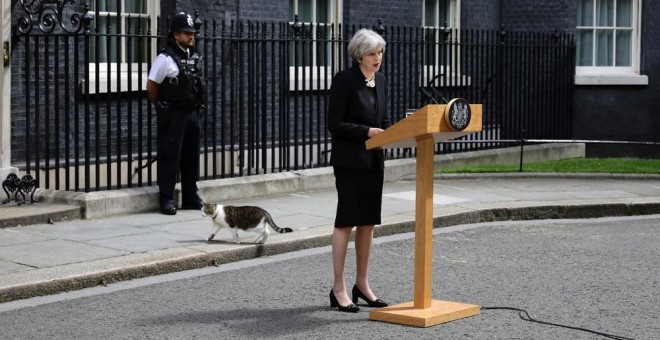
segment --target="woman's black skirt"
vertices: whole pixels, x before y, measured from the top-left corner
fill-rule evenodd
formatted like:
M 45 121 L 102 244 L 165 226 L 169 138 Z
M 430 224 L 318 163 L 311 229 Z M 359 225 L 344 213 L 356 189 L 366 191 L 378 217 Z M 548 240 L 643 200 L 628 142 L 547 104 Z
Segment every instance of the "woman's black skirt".
M 384 169 L 372 169 L 350 168 L 334 166 L 333 168 L 336 181 L 336 187 L 338 194 L 338 202 L 335 223 L 335 227 L 348 227 L 381 224 L 381 218 L 382 194 L 383 187 L 384 173 Z

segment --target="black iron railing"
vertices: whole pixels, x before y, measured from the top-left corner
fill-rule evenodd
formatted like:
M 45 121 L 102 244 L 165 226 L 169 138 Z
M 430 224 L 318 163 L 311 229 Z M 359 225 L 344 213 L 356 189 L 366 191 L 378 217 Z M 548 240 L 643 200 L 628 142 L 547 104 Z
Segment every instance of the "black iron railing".
M 149 30 L 153 19 L 127 20 L 123 33 L 100 33 L 114 30 L 98 28 L 80 7 L 75 30 L 54 29 L 46 31 L 34 26 L 14 30 L 12 57 L 13 78 L 12 133 L 12 164 L 33 175 L 43 188 L 83 191 L 93 191 L 155 184 L 155 115 L 144 90 L 149 68 L 165 38 L 164 33 Z M 324 124 L 332 75 L 351 64 L 346 51 L 348 40 L 359 27 L 345 27 L 334 23 L 244 22 L 202 20 L 196 46 L 204 57 L 209 87 L 203 123 L 201 176 L 204 180 L 327 166 L 331 138 Z M 484 105 L 483 131 L 463 138 L 463 142 L 437 144 L 436 153 L 458 152 L 507 146 L 497 140 L 518 139 L 523 129 L 528 139 L 566 139 L 571 137 L 572 97 L 575 51 L 572 35 L 557 33 L 529 33 L 498 31 L 433 29 L 414 27 L 388 27 L 381 22 L 369 27 L 381 29 L 387 44 L 382 71 L 388 79 L 390 121 L 395 122 L 403 118 L 406 110 L 459 97 Z M 412 150 L 398 149 L 387 152 L 390 158 L 414 157 Z M 112 61 L 116 51 L 125 51 L 123 60 Z

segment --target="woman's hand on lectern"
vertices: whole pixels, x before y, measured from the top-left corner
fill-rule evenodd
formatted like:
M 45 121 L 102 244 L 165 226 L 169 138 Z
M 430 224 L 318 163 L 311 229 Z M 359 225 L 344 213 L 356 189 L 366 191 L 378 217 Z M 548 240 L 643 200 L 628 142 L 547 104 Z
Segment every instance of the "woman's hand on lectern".
M 370 138 L 378 134 L 379 134 L 385 130 L 378 128 L 370 128 L 368 133 L 368 137 Z

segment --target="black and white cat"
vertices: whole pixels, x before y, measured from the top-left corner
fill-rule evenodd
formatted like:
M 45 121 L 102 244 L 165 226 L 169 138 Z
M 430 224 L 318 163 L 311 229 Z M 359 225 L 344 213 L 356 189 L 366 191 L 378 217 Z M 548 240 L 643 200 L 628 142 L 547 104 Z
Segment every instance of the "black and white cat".
M 269 224 L 274 231 L 281 233 L 286 233 L 294 231 L 290 228 L 280 228 L 274 222 L 270 214 L 265 210 L 259 207 L 253 206 L 225 206 L 213 203 L 204 203 L 202 209 L 202 215 L 211 217 L 213 224 L 213 229 L 207 241 L 211 241 L 222 227 L 228 228 L 237 244 L 241 243 L 238 234 L 238 229 L 253 232 L 258 234 L 254 241 L 260 243 L 265 243 L 270 233 L 268 229 Z

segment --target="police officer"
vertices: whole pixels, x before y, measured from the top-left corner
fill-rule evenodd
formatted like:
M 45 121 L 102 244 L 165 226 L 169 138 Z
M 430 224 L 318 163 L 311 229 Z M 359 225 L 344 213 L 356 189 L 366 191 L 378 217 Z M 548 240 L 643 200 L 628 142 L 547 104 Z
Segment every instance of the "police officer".
M 177 176 L 180 172 L 182 196 L 181 209 L 201 209 L 203 203 L 198 194 L 197 182 L 199 177 L 200 139 L 200 112 L 203 108 L 206 86 L 200 57 L 194 49 L 195 30 L 191 16 L 182 12 L 172 17 L 167 44 L 154 61 L 147 80 L 147 92 L 149 100 L 155 105 L 158 123 L 157 134 L 157 182 L 159 186 L 160 211 L 167 215 L 175 215 L 177 210 L 174 200 L 174 192 Z

